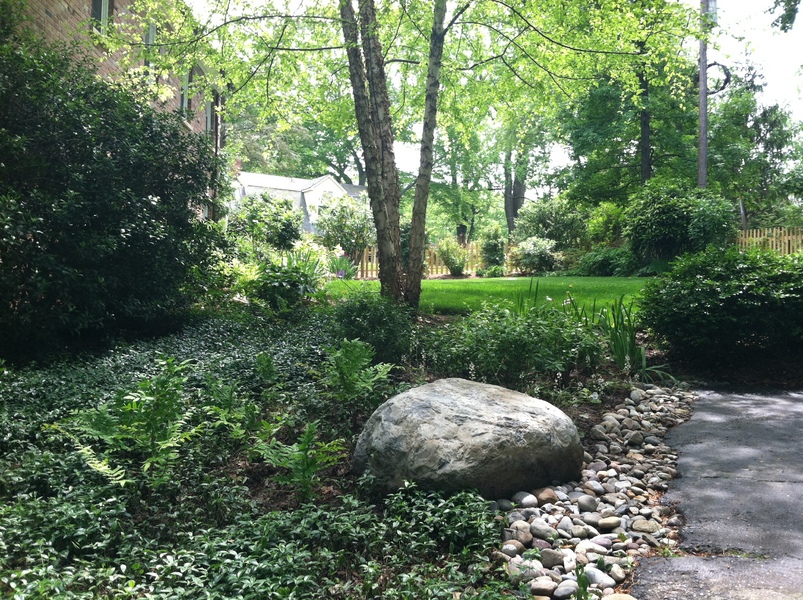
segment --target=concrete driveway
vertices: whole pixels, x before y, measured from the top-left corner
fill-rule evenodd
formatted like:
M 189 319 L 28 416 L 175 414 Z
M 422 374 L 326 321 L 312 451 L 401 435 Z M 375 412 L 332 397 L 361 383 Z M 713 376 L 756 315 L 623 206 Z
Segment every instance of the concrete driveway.
M 685 520 L 681 549 L 699 554 L 695 556 L 644 559 L 637 570 L 631 594 L 640 600 L 680 600 L 690 598 L 712 600 L 803 600 L 803 393 L 763 393 L 753 394 L 702 392 L 690 420 L 671 431 L 666 442 L 678 452 L 680 477 L 671 483 L 665 501 L 674 504 Z

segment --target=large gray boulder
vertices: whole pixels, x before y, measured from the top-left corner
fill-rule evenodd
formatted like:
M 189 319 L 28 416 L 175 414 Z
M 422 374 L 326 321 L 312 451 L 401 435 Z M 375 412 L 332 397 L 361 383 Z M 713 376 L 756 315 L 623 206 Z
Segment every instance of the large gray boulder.
M 400 488 L 405 480 L 416 482 L 421 488 L 451 491 L 475 488 L 487 499 L 507 497 L 518 491 L 526 491 L 559 481 L 578 480 L 584 453 L 576 427 L 566 414 L 547 402 L 500 387 L 453 378 L 440 380 L 407 391 L 388 400 L 372 414 L 358 440 L 354 457 L 354 469 L 359 475 L 368 469 L 391 488 Z

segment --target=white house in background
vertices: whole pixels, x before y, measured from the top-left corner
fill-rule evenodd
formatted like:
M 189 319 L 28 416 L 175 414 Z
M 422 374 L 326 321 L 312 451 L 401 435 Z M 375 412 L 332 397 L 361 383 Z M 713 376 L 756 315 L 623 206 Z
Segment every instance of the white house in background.
M 367 193 L 367 187 L 357 185 L 341 184 L 330 175 L 326 175 L 312 180 L 263 174 L 250 172 L 240 172 L 235 182 L 235 197 L 238 203 L 245 196 L 259 195 L 266 193 L 273 197 L 283 197 L 291 199 L 295 208 L 300 209 L 304 216 L 303 231 L 315 233 L 319 211 L 328 198 L 335 198 L 347 195 L 359 199 Z

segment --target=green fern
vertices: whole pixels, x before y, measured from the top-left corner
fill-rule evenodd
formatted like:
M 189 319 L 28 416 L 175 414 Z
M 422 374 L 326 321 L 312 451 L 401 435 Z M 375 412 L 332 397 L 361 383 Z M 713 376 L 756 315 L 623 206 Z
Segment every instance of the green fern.
M 109 458 L 133 457 L 140 462 L 140 470 L 152 486 L 160 486 L 170 481 L 174 467 L 180 456 L 179 448 L 205 427 L 205 423 L 190 428 L 195 411 L 187 405 L 183 389 L 186 379 L 184 375 L 188 362 L 176 364 L 174 359 L 160 357 L 157 362 L 161 370 L 156 376 L 141 381 L 135 390 L 121 393 L 108 403 L 102 406 L 77 412 L 60 424 L 52 426 L 70 438 L 89 467 L 105 476 L 113 483 L 123 483 L 125 473 L 122 469 L 110 467 Z M 104 442 L 107 448 L 103 457 L 99 457 L 98 451 L 86 443 L 86 439 Z
M 60 432 L 68 438 L 75 445 L 77 453 L 80 455 L 89 468 L 95 471 L 107 479 L 110 483 L 124 486 L 132 480 L 126 479 L 126 471 L 121 467 L 112 467 L 109 463 L 107 458 L 99 458 L 92 447 L 81 443 L 77 436 L 72 433 L 60 424 L 52 424 L 43 426 L 45 430 L 50 429 Z

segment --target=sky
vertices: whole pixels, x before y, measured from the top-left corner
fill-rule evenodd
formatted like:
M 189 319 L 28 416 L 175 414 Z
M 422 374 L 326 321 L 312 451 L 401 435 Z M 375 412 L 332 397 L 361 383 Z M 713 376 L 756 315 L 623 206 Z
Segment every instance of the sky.
M 761 99 L 763 104 L 768 105 L 777 103 L 790 109 L 795 119 L 803 121 L 803 76 L 800 69 L 803 64 L 803 15 L 799 18 L 791 32 L 784 33 L 771 26 L 774 16 L 766 12 L 773 4 L 773 0 L 717 0 L 717 12 L 719 28 L 717 43 L 721 46 L 721 50 L 709 49 L 709 62 L 715 61 L 728 65 L 744 61 L 747 56 L 764 76 L 766 85 Z

